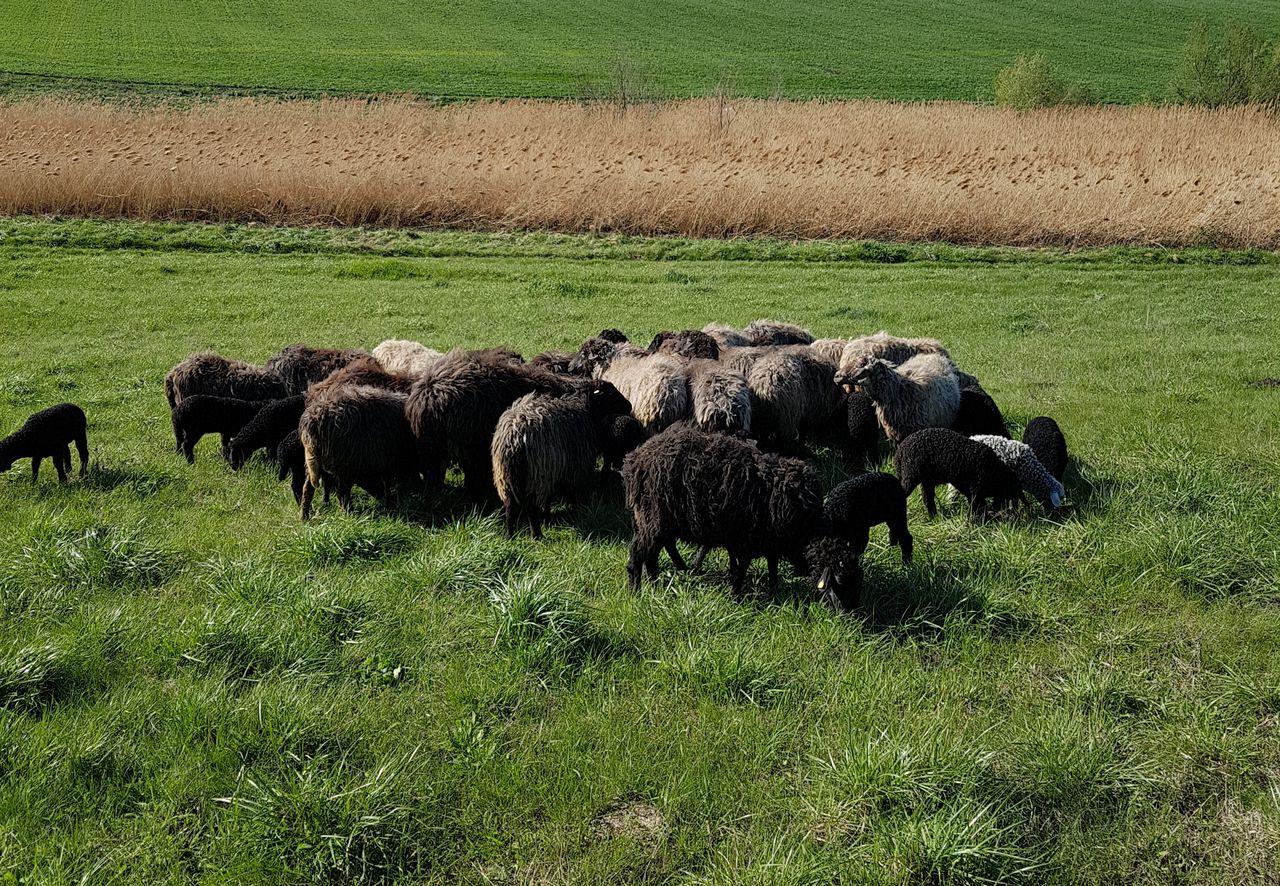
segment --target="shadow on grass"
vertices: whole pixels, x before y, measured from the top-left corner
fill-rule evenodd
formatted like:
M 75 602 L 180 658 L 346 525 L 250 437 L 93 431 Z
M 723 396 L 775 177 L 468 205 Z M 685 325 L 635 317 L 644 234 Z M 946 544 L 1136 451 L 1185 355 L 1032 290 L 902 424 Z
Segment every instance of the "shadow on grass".
M 167 473 L 144 469 L 134 465 L 104 465 L 98 462 L 92 462 L 86 475 L 73 481 L 75 485 L 102 492 L 109 492 L 122 489 L 137 497 L 144 497 L 152 495 L 172 485 L 176 478 Z

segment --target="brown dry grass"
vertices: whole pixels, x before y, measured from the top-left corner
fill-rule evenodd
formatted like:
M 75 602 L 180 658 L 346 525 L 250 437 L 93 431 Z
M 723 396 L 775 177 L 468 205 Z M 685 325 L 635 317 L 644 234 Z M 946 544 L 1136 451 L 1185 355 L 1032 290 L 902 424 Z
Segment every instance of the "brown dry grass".
M 0 212 L 163 219 L 254 220 L 276 223 L 408 225 L 710 236 L 844 237 L 1010 244 L 1210 243 L 1273 248 L 1280 246 L 1280 119 L 1257 109 L 1102 107 L 1025 113 L 962 104 L 820 103 L 690 101 L 635 108 L 620 116 L 613 107 L 560 103 L 514 102 L 435 107 L 400 100 L 278 103 L 243 99 L 159 111 L 45 98 L 0 104 Z

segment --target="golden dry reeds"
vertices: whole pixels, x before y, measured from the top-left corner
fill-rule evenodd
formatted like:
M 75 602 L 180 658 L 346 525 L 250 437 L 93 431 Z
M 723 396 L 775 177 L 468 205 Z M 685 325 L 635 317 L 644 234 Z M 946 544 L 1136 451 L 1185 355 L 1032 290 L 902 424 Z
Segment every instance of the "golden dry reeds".
M 406 100 L 289 102 L 230 100 L 178 109 L 140 109 L 55 98 L 0 103 L 0 213 L 288 223 L 557 230 L 707 237 L 762 235 L 790 238 L 868 238 L 1022 245 L 1202 242 L 1268 248 L 1280 247 L 1280 118 L 1258 109 L 1096 107 L 1020 112 L 956 103 L 809 102 L 696 100 L 630 108 L 624 115 L 611 106 L 518 101 L 436 107 Z

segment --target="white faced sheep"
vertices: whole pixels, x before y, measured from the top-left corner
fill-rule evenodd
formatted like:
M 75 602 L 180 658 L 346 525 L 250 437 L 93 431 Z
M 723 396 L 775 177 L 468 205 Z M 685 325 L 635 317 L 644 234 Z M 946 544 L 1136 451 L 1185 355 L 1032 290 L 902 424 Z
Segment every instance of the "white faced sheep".
M 424 371 L 436 360 L 443 356 L 441 352 L 411 340 L 388 339 L 382 342 L 373 349 L 372 355 L 384 369 L 389 372 L 415 374 Z
M 663 354 L 653 354 L 629 344 L 616 344 L 597 338 L 586 341 L 573 364 L 574 372 L 587 372 L 595 378 L 610 381 L 632 405 L 633 415 L 649 433 L 655 433 L 690 415 L 692 409 L 689 383 L 682 360 Z
M 1040 416 L 1031 420 L 1023 431 L 1023 442 L 1031 447 L 1042 464 L 1057 480 L 1062 481 L 1068 462 L 1068 453 L 1065 438 L 1057 422 L 1050 417 Z
M 931 427 L 950 428 L 954 423 L 960 400 L 960 385 L 949 359 L 936 354 L 921 354 L 896 367 L 879 358 L 871 358 L 854 376 L 838 375 L 835 380 L 848 389 L 854 385 L 860 385 L 875 403 L 878 419 L 891 443 L 896 444 L 918 430 Z
M 637 589 L 643 572 L 656 581 L 660 550 L 674 551 L 676 540 L 729 550 L 733 590 L 741 591 L 750 562 L 760 556 L 768 559 L 771 583 L 776 589 L 779 558 L 784 558 L 815 578 L 818 588 L 846 609 L 856 604 L 862 578 L 851 546 L 830 536 L 824 521 L 820 484 L 815 469 L 802 460 L 765 453 L 735 436 L 703 432 L 685 423 L 653 437 L 626 458 L 623 471 L 627 502 L 635 530 L 628 557 L 628 584 Z
M 607 432 L 610 417 L 630 414 L 630 405 L 610 382 L 596 381 L 568 395 L 528 394 L 515 401 L 501 416 L 495 429 L 491 445 L 492 468 L 495 487 L 504 509 L 506 535 L 514 535 L 517 510 L 523 510 L 534 539 L 542 539 L 542 524 L 556 498 L 573 495 L 589 489 L 595 481 L 595 462 L 601 451 L 601 435 Z
M 971 515 L 977 517 L 986 516 L 989 501 L 998 507 L 1022 498 L 1017 476 L 996 455 L 990 447 L 947 428 L 926 428 L 910 435 L 898 446 L 894 454 L 896 472 L 906 497 L 919 485 L 926 509 L 930 517 L 936 516 L 935 487 L 944 484 L 955 486 L 968 500 Z
M 1056 510 L 1066 495 L 1062 485 L 1041 463 L 1030 446 L 1022 442 L 994 435 L 974 435 L 972 439 L 991 448 L 1000 460 L 1014 472 L 1022 489 L 1031 494 L 1049 512 Z
M 30 458 L 32 465 L 32 485 L 36 483 L 41 462 L 46 457 L 52 460 L 61 483 L 65 483 L 71 468 L 70 446 L 74 443 L 79 456 L 81 477 L 86 473 L 88 456 L 86 416 L 81 408 L 72 403 L 61 403 L 32 414 L 18 430 L 0 440 L 0 473 L 8 471 L 18 459 Z
M 332 389 L 327 395 L 309 400 L 299 423 L 299 437 L 303 447 L 306 476 L 301 496 L 301 518 L 308 520 L 315 490 L 323 483 L 327 492 L 331 484 L 344 510 L 350 510 L 352 488 L 357 485 L 381 500 L 387 499 L 396 487 L 418 490 L 421 485 L 416 443 L 405 415 L 406 395 L 364 385 Z

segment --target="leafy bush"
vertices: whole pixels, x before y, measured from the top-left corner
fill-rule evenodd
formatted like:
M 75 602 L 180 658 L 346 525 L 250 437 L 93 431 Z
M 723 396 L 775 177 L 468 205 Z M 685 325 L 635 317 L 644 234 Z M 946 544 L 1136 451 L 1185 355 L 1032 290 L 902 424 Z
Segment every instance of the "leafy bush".
M 1212 107 L 1251 103 L 1274 105 L 1280 103 L 1280 44 L 1273 45 L 1246 24 L 1232 20 L 1227 21 L 1221 32 L 1217 32 L 1203 19 L 1192 28 L 1185 45 L 1183 58 L 1170 88 L 1175 101 Z
M 1088 86 L 1078 83 L 1073 83 L 1055 73 L 1043 55 L 1019 55 L 1013 64 L 1000 70 L 994 79 L 995 103 L 1023 110 L 1046 106 L 1091 104 L 1096 100 Z

